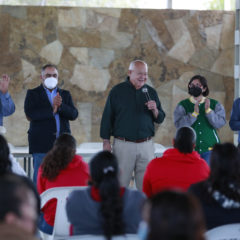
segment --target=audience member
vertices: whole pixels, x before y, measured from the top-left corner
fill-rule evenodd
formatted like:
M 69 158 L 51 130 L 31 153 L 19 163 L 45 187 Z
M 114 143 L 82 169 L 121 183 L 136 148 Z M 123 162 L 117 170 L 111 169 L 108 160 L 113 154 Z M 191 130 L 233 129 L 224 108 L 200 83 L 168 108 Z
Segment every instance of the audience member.
M 52 148 L 54 142 L 62 133 L 66 132 L 70 133 L 70 127 L 69 120 L 75 120 L 78 115 L 78 111 L 74 106 L 70 92 L 59 88 L 58 85 L 58 71 L 56 65 L 48 64 L 42 67 L 41 76 L 41 85 L 33 89 L 28 90 L 26 96 L 24 104 L 24 110 L 27 118 L 30 122 L 28 133 L 29 151 L 33 157 L 33 166 L 34 168 L 33 179 L 36 185 L 38 170 L 46 153 Z
M 182 127 L 177 130 L 176 135 L 173 141 L 174 148 L 169 149 L 164 152 L 162 157 L 153 159 L 148 165 L 144 176 L 143 187 L 143 191 L 148 197 L 162 190 L 166 189 L 170 189 L 179 188 L 183 190 L 187 190 L 191 184 L 204 180 L 208 177 L 209 173 L 209 168 L 207 164 L 194 149 L 196 141 L 196 135 L 194 130 L 190 127 Z
M 147 208 L 148 215 L 145 213 L 146 217 L 145 218 L 146 224 L 140 224 L 139 233 L 140 240 L 204 240 L 205 227 L 201 209 L 197 200 L 191 194 L 187 193 L 178 192 L 170 191 L 164 191 L 153 196 L 148 200 L 143 209 Z M 146 226 L 142 229 L 141 226 Z
M 1 148 L 0 155 L 0 176 L 6 173 L 10 173 L 11 172 L 21 175 L 26 176 L 26 174 L 25 172 L 20 165 L 13 156 L 10 152 L 8 144 L 6 140 L 3 135 L 0 134 L 0 150 Z
M 20 228 L 24 231 L 27 232 L 33 236 L 36 232 L 36 229 L 39 211 L 40 204 L 40 200 L 39 196 L 36 192 L 35 188 L 32 182 L 28 178 L 24 177 L 14 174 L 8 173 L 10 174 L 5 174 L 0 177 L 0 226 L 2 227 L 6 225 L 6 224 L 10 226 Z
M 76 141 L 73 136 L 67 133 L 64 133 L 56 140 L 52 149 L 48 153 L 44 159 L 42 164 L 39 169 L 37 183 L 37 187 L 39 194 L 40 194 L 48 189 L 56 187 L 71 186 L 86 186 L 89 179 L 89 175 L 88 164 L 83 161 L 81 156 L 76 155 Z M 49 234 L 52 234 L 54 224 L 56 208 L 56 199 L 52 199 L 46 204 L 42 210 L 43 214 L 41 216 L 39 228 L 42 231 Z
M 177 106 L 174 112 L 174 123 L 177 129 L 183 126 L 191 126 L 196 132 L 197 138 L 195 150 L 198 151 L 202 158 L 206 160 L 209 164 L 209 159 L 212 147 L 217 143 L 221 142 L 220 141 L 216 130 L 220 128 L 226 124 L 225 113 L 224 107 L 217 101 L 213 99 L 207 98 L 209 93 L 209 89 L 207 84 L 207 80 L 202 75 L 197 75 L 192 77 L 188 84 L 188 92 L 191 96 L 191 97 L 181 101 Z
M 145 197 L 142 193 L 137 190 L 131 190 L 127 188 L 120 187 L 118 176 L 118 166 L 116 157 L 110 151 L 103 151 L 94 156 L 90 163 L 91 186 L 85 189 L 72 192 L 68 199 L 66 207 L 68 219 L 73 226 L 73 235 L 94 234 L 104 234 L 107 240 L 111 239 L 112 236 L 117 235 L 121 235 L 127 233 L 136 233 L 141 217 L 140 209 Z
M 212 151 L 210 162 L 210 166 L 211 170 L 209 178 L 205 181 L 192 186 L 191 185 L 190 191 L 198 197 L 201 203 L 204 213 L 206 221 L 207 229 L 210 229 L 221 225 L 240 222 L 240 158 L 238 150 L 233 144 L 229 143 L 223 144 L 216 144 Z

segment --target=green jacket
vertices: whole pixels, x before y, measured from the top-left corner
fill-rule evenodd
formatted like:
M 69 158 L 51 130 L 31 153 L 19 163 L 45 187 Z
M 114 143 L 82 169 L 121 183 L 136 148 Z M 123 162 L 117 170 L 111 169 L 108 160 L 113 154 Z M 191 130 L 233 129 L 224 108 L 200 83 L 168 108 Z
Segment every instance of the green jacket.
M 160 102 L 156 91 L 151 87 L 145 84 L 142 88 L 137 90 L 131 83 L 127 77 L 126 81 L 119 84 L 113 87 L 107 99 L 102 117 L 100 129 L 100 134 L 101 138 L 106 139 L 110 139 L 111 136 L 118 137 L 122 137 L 133 141 L 149 137 L 154 136 L 154 122 L 158 123 L 162 123 L 165 117 L 165 114 L 161 107 L 161 103 Z M 159 113 L 157 118 L 155 119 L 153 115 L 152 111 L 148 110 L 145 104 L 147 101 L 146 96 L 141 89 L 147 87 L 150 98 L 156 102 Z

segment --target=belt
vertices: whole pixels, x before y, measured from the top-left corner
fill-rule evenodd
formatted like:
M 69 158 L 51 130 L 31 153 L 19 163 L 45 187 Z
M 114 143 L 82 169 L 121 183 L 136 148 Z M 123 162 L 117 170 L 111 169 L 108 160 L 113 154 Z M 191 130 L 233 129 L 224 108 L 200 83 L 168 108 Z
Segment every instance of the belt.
M 152 137 L 148 137 L 143 139 L 135 140 L 130 140 L 126 138 L 122 137 L 114 137 L 117 139 L 124 141 L 136 143 L 140 143 L 148 141 L 152 139 Z

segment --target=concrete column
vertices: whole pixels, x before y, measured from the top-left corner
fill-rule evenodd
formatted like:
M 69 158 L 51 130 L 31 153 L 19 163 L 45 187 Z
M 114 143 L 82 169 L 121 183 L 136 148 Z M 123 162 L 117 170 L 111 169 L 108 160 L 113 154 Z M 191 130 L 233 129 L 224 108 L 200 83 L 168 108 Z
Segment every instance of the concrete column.
M 239 97 L 240 97 L 240 58 L 240 0 L 236 0 L 236 4 L 235 23 L 235 57 L 234 74 L 235 84 L 234 95 L 235 99 Z M 237 144 L 237 135 L 235 132 L 234 137 L 234 143 Z
M 172 9 L 172 0 L 167 0 L 167 9 Z

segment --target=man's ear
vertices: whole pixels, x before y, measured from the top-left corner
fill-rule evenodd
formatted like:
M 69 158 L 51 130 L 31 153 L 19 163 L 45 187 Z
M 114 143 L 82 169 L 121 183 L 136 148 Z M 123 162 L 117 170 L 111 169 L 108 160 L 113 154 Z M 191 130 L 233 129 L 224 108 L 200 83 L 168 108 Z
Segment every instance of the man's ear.
M 8 224 L 16 224 L 16 223 L 18 220 L 18 218 L 14 213 L 10 212 L 6 214 L 5 219 L 5 223 Z
M 174 147 L 175 141 L 175 139 L 172 140 L 172 144 Z
M 130 76 L 132 72 L 132 70 L 128 70 L 128 76 Z

